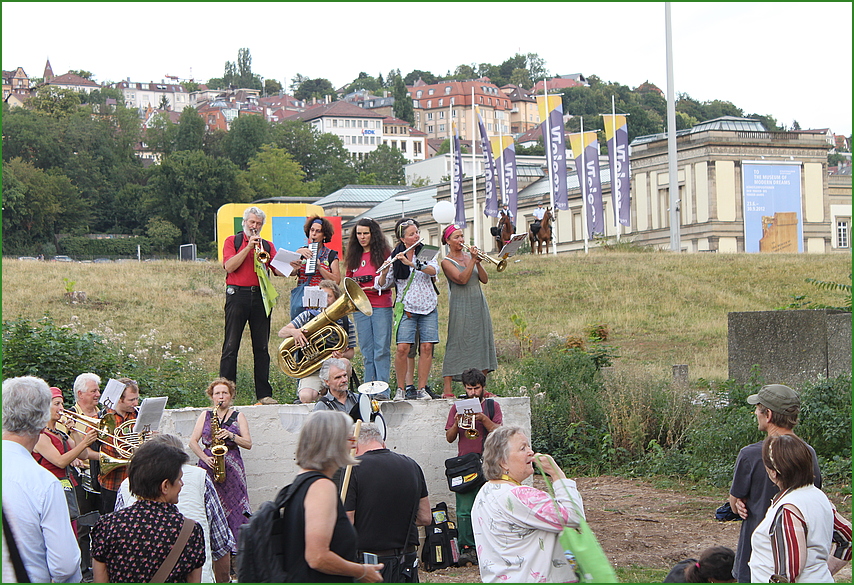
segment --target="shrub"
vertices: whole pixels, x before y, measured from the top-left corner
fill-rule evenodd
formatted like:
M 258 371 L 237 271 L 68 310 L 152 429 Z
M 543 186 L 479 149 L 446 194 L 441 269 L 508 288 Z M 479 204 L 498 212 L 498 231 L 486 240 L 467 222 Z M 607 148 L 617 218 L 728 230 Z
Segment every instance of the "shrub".
M 796 433 L 811 445 L 819 456 L 830 460 L 838 456 L 847 456 L 850 460 L 852 440 L 851 415 L 852 411 L 851 394 L 851 375 L 842 375 L 836 378 L 822 379 L 805 385 L 800 391 L 801 407 Z

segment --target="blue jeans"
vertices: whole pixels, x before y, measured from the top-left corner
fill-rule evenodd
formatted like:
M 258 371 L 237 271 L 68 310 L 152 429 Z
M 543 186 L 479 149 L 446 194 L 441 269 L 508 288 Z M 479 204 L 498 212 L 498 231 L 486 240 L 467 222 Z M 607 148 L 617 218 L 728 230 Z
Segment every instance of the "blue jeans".
M 390 349 L 392 329 L 393 311 L 392 307 L 374 307 L 372 316 L 367 316 L 358 311 L 352 315 L 357 329 L 359 348 L 363 356 L 364 364 L 364 383 L 377 380 L 388 382 L 390 377 L 391 357 Z

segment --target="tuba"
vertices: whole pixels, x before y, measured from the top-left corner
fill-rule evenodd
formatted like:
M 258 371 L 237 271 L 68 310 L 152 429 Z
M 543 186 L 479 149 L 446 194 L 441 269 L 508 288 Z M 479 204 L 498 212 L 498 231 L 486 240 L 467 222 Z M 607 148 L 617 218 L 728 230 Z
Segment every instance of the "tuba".
M 345 278 L 343 282 L 344 286 L 344 294 L 303 327 L 307 343 L 304 347 L 298 347 L 293 337 L 285 339 L 279 346 L 277 362 L 283 373 L 294 378 L 303 378 L 316 372 L 327 358 L 335 351 L 340 351 L 346 348 L 348 339 L 348 332 L 335 322 L 348 314 L 358 311 L 367 316 L 372 316 L 372 309 L 368 297 L 358 284 L 352 278 Z
M 218 483 L 223 483 L 226 478 L 226 471 L 224 457 L 228 451 L 228 447 L 224 444 L 224 440 L 217 438 L 218 431 L 220 430 L 220 425 L 217 410 L 218 406 L 212 409 L 211 413 L 212 417 L 210 426 L 211 430 L 211 445 L 210 449 L 215 461 L 214 468 L 214 481 Z

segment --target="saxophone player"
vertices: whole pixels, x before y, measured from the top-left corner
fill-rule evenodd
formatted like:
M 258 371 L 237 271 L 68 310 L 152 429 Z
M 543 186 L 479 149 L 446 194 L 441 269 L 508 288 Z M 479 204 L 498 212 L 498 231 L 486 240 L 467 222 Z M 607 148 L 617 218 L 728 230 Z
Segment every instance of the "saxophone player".
M 251 511 L 246 480 L 245 469 L 240 449 L 251 449 L 253 445 L 246 417 L 232 406 L 237 391 L 234 382 L 224 378 L 217 378 L 207 386 L 206 393 L 212 404 L 212 408 L 201 413 L 197 420 L 189 441 L 190 448 L 199 459 L 198 466 L 206 470 L 213 482 L 215 462 L 210 450 L 211 445 L 215 442 L 211 430 L 212 426 L 219 429 L 216 433 L 218 439 L 223 441 L 228 450 L 225 455 L 225 480 L 221 483 L 214 482 L 214 487 L 222 503 L 228 524 L 236 540 L 239 527 L 246 522 Z M 231 552 L 236 555 L 236 545 Z
M 319 314 L 322 310 L 310 309 L 304 311 L 279 331 L 278 335 L 282 338 L 293 337 L 298 347 L 304 347 L 307 342 L 303 329 L 306 324 Z M 321 394 L 321 381 L 318 374 L 314 374 L 299 380 L 298 391 L 300 402 L 305 403 L 316 402 Z M 356 341 L 356 334 L 353 320 L 345 316 L 335 322 L 347 331 L 347 346 L 345 350 L 332 352 L 329 357 L 352 359 L 355 353 Z M 319 283 L 319 287 L 327 294 L 327 307 L 333 304 L 342 294 L 339 286 L 333 280 L 324 280 Z

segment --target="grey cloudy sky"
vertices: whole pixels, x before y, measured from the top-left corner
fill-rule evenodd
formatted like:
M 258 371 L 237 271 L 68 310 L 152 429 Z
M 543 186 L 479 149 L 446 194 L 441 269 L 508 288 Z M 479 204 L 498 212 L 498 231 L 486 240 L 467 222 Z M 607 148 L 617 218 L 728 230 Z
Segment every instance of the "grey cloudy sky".
M 552 74 L 582 73 L 634 87 L 647 80 L 666 90 L 664 3 L 496 3 L 242 2 L 168 3 L 2 2 L 2 68 L 7 70 L 22 66 L 30 76 L 40 77 L 48 57 L 56 74 L 72 69 L 92 70 L 97 81 L 159 81 L 169 75 L 200 80 L 222 76 L 225 60 L 235 61 L 240 47 L 250 48 L 253 72 L 288 84 L 295 74 L 328 78 L 336 88 L 350 82 L 362 71 L 375 75 L 397 68 L 404 74 L 418 68 L 441 76 L 458 65 L 484 62 L 499 64 L 517 52 L 540 54 Z M 797 120 L 802 128 L 829 128 L 838 134 L 851 135 L 852 3 L 672 3 L 675 90 L 701 101 L 716 99 L 729 100 L 748 113 L 770 114 L 786 126 Z

